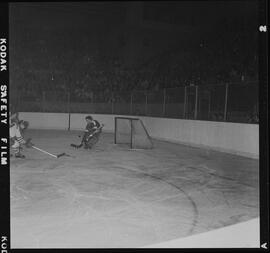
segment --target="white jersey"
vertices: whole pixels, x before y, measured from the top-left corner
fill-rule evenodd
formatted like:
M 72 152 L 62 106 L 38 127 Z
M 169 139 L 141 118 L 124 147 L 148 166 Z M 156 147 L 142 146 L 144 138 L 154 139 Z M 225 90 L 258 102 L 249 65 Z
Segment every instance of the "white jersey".
M 14 137 L 18 138 L 22 138 L 19 125 L 18 124 L 14 124 L 9 128 L 9 132 L 10 138 L 14 138 Z

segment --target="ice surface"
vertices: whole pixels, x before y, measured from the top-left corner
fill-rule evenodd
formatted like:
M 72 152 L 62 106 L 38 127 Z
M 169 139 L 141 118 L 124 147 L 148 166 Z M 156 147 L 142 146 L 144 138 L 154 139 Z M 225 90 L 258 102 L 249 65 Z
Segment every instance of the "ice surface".
M 75 157 L 63 157 L 56 159 L 33 149 L 23 149 L 26 159 L 22 160 L 11 158 L 11 248 L 51 248 L 140 247 L 200 233 L 251 219 L 259 216 L 259 161 L 223 153 L 164 142 L 154 141 L 154 149 L 131 151 L 126 145 L 113 145 L 113 134 L 103 133 L 99 142 L 93 150 L 75 149 L 70 147 L 70 143 L 79 143 L 79 132 L 73 131 L 41 130 L 28 130 L 27 137 L 31 137 L 35 145 L 54 154 L 66 153 Z

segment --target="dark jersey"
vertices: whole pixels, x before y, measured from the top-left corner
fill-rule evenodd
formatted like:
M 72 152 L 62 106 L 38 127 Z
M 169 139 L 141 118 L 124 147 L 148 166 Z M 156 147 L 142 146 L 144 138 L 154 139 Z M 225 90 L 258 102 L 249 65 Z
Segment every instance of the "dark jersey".
M 96 129 L 100 127 L 100 123 L 96 120 L 93 120 L 93 121 L 87 124 L 86 127 L 86 131 L 90 133 L 90 134 L 94 132 Z

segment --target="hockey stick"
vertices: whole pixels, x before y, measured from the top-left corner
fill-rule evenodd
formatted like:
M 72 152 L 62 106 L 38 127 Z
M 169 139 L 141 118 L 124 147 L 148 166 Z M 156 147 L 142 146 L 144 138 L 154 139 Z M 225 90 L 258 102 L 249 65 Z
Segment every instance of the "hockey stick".
M 35 146 L 33 146 L 31 147 L 41 152 L 49 155 L 55 158 L 58 158 L 63 156 L 67 156 L 71 157 L 71 156 L 65 153 L 62 153 L 58 155 L 55 155 L 46 151 Z
M 49 155 L 55 158 L 58 158 L 58 156 L 50 153 L 46 151 L 35 146 L 33 146 L 31 147 L 41 152 Z
M 57 155 L 57 158 L 64 156 L 75 158 L 75 156 L 71 156 L 71 155 L 64 153 L 60 153 L 62 154 Z
M 80 145 L 74 144 L 73 143 L 69 145 L 72 147 L 76 148 L 80 148 L 84 145 L 82 144 L 78 144 Z

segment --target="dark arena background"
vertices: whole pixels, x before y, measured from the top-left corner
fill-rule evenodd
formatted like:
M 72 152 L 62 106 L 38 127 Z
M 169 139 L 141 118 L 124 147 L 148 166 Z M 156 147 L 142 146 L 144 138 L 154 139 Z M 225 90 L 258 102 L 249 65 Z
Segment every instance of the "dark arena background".
M 34 146 L 26 147 L 22 145 L 21 154 L 26 158 L 18 157 L 11 149 L 10 168 L 11 220 L 11 248 L 223 248 L 260 248 L 259 207 L 259 103 L 258 36 L 258 1 L 171 1 L 127 2 L 74 2 L 26 3 L 14 2 L 9 4 L 9 17 L 10 111 L 19 113 L 19 119 L 30 122 L 23 134 L 25 141 L 29 138 Z M 91 115 L 102 127 L 89 149 L 72 147 L 80 144 L 84 134 L 87 115 Z

